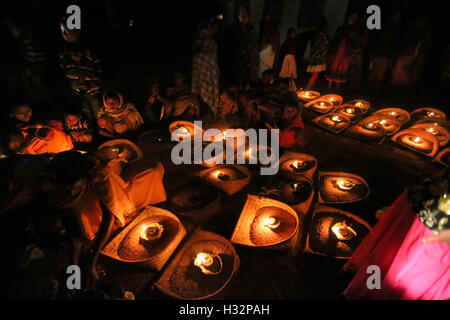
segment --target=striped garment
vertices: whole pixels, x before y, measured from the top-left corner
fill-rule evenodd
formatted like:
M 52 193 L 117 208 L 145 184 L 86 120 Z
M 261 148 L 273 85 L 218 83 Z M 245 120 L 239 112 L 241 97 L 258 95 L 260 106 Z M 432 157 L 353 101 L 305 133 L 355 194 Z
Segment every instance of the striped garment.
M 192 78 L 192 93 L 198 95 L 202 100 L 206 104 L 210 107 L 215 118 L 217 115 L 219 100 L 219 78 L 220 74 L 217 59 L 217 43 L 212 39 L 206 38 L 201 40 L 197 40 L 197 44 L 199 44 L 199 51 L 195 53 L 193 57 Z
M 100 60 L 96 57 L 86 48 L 76 51 L 65 48 L 57 54 L 60 61 L 60 64 L 71 87 L 75 93 L 80 94 L 85 93 L 89 95 L 94 95 L 100 90 L 100 72 L 101 74 Z

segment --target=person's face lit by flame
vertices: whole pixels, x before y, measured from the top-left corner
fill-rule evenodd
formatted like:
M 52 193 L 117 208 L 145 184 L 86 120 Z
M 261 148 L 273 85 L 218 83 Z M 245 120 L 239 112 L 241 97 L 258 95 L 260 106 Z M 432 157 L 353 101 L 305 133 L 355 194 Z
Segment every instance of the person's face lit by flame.
M 12 116 L 17 120 L 23 122 L 29 122 L 31 118 L 32 114 L 32 109 L 27 105 L 20 105 L 16 107 L 15 107 L 12 112 Z
M 120 103 L 118 99 L 116 98 L 110 97 L 105 100 L 105 104 L 108 110 L 114 112 L 119 110 L 120 108 Z

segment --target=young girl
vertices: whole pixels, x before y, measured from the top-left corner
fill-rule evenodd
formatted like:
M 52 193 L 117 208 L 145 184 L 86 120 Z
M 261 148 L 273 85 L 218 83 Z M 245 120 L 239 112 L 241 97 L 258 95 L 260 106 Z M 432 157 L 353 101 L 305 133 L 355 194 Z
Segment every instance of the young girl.
M 97 123 L 100 128 L 99 133 L 102 135 L 109 137 L 117 137 L 123 135 L 129 134 L 139 129 L 143 124 L 143 119 L 132 103 L 124 103 L 122 95 L 117 92 L 108 92 L 103 95 L 103 105 L 99 110 Z
M 298 106 L 292 103 L 285 106 L 281 120 L 282 124 L 280 128 L 279 143 L 280 147 L 289 149 L 304 146 L 306 142 L 305 137 L 304 126 L 301 117 L 301 113 Z M 267 127 L 272 130 L 277 128 L 276 124 L 273 126 L 267 123 L 266 124 Z
M 280 53 L 282 63 L 281 68 L 279 75 L 280 78 L 289 78 L 289 87 L 291 91 L 296 91 L 297 89 L 295 81 L 297 80 L 297 67 L 295 57 L 297 51 L 298 41 L 295 29 L 291 27 L 288 32 L 288 37 L 285 41 L 281 47 Z

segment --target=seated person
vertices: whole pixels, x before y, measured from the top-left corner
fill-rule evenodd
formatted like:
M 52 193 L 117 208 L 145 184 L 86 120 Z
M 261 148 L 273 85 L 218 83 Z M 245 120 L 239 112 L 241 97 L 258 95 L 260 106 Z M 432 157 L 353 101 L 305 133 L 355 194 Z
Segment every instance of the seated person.
M 13 106 L 10 110 L 10 116 L 12 119 L 14 128 L 19 129 L 25 126 L 30 123 L 33 113 L 33 111 L 29 104 L 23 103 L 18 103 Z
M 97 123 L 100 129 L 99 130 L 99 134 L 109 137 L 116 137 L 130 134 L 138 130 L 143 124 L 143 119 L 132 103 L 124 103 L 122 95 L 117 92 L 108 92 L 103 95 L 103 105 L 100 109 L 98 115 Z
M 89 123 L 83 117 L 80 113 L 73 112 L 69 112 L 63 114 L 64 120 L 64 124 L 63 122 L 64 128 L 66 133 L 70 135 L 74 144 L 83 143 L 87 143 L 92 142 L 93 136 L 92 131 L 93 131 Z
M 279 142 L 280 147 L 289 149 L 299 147 L 303 147 L 306 143 L 304 126 L 301 117 L 301 113 L 299 107 L 297 103 L 291 103 L 285 105 L 283 115 L 279 121 L 282 124 L 278 127 L 277 121 L 274 121 L 272 124 L 266 123 L 266 125 L 270 130 L 276 129 L 280 129 Z
M 93 247 L 91 258 L 87 267 L 92 277 L 97 278 L 96 265 L 98 254 L 106 242 L 114 226 L 123 228 L 134 216 L 135 211 L 148 205 L 158 203 L 166 200 L 166 195 L 162 181 L 164 172 L 163 166 L 159 163 L 152 167 L 147 166 L 146 170 L 137 170 L 127 177 L 127 182 L 120 177 L 123 159 L 114 159 L 106 163 L 98 160 L 106 160 L 103 154 L 98 154 L 99 158 L 73 151 L 59 154 L 52 159 L 50 165 L 53 173 L 49 178 L 48 183 L 44 185 L 44 190 L 49 198 L 49 202 L 64 211 L 74 221 L 70 226 L 72 230 L 67 230 L 74 244 L 73 249 L 73 264 L 78 264 L 83 240 L 89 247 Z
M 274 90 L 275 88 L 276 80 L 276 76 L 275 72 L 271 69 L 266 69 L 262 74 L 262 81 L 260 82 L 259 89 L 263 91 L 264 92 L 269 92 Z
M 48 126 L 38 125 L 24 127 L 20 130 L 11 132 L 9 143 L 9 149 L 14 152 L 20 154 L 37 154 L 50 153 L 54 154 L 73 149 L 73 144 L 71 138 L 62 131 L 56 129 Z
M 219 97 L 219 104 L 218 117 L 219 119 L 223 119 L 227 117 L 229 115 L 236 114 L 238 110 L 237 98 L 237 94 L 232 89 L 228 89 L 221 93 Z

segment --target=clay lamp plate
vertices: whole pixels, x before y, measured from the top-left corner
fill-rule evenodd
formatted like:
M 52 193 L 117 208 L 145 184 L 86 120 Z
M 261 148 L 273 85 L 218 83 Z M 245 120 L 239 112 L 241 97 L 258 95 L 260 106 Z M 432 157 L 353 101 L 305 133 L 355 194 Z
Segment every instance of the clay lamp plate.
M 448 147 L 443 149 L 436 155 L 435 160 L 435 161 L 440 163 L 446 166 L 449 166 L 450 162 L 450 147 L 449 149 Z
M 338 107 L 333 113 L 344 116 L 348 118 L 353 122 L 364 114 L 360 108 L 353 105 L 347 104 L 345 104 Z
M 391 139 L 395 142 L 402 146 L 414 151 L 430 157 L 433 157 L 436 153 L 439 147 L 439 142 L 438 138 L 434 135 L 424 130 L 416 129 L 409 128 L 401 131 L 394 135 Z
M 346 103 L 347 105 L 351 105 L 360 109 L 363 114 L 367 113 L 371 106 L 370 102 L 369 102 L 365 100 L 357 99 L 356 100 L 352 100 Z
M 370 116 L 361 120 L 362 123 L 369 123 L 378 124 L 382 126 L 384 130 L 384 134 L 389 136 L 394 134 L 401 128 L 402 124 L 399 120 L 393 117 L 387 116 L 385 116 L 381 114 L 374 114 Z
M 203 135 L 203 129 L 195 125 L 191 122 L 183 121 L 175 121 L 169 125 L 169 131 L 171 135 L 175 140 L 176 141 L 183 141 L 184 139 L 193 140 L 199 138 L 197 139 L 202 139 Z
M 249 183 L 251 178 L 251 174 L 249 170 L 245 167 L 240 165 L 222 165 L 212 168 L 206 169 L 196 173 L 195 175 L 199 177 L 208 183 L 225 191 L 227 194 L 232 195 L 240 190 Z
M 200 230 L 196 230 L 175 255 L 161 276 L 155 284 L 157 288 L 166 294 L 174 298 L 184 300 L 195 300 L 206 299 L 215 296 L 223 290 L 238 270 L 240 262 L 233 246 L 230 242 L 221 236 L 207 231 Z
M 302 91 L 297 91 L 297 97 L 302 101 L 307 102 L 318 99 L 320 97 L 320 93 L 316 91 L 306 90 L 300 90 Z
M 320 97 L 320 100 L 327 100 L 331 102 L 332 102 L 334 107 L 341 105 L 343 103 L 343 99 L 340 95 L 332 94 L 327 94 Z
M 186 233 L 185 229 L 176 216 L 164 209 L 148 206 L 109 243 L 105 247 L 100 253 L 123 262 L 132 263 L 158 270 L 160 270 L 170 257 Z
M 385 136 L 385 132 L 383 126 L 377 122 L 371 122 L 364 119 L 351 127 L 349 129 L 347 132 L 350 136 L 352 136 L 361 140 L 374 141 L 379 141 Z
M 139 147 L 132 142 L 128 140 L 124 139 L 116 139 L 114 140 L 110 140 L 100 145 L 97 150 L 96 154 L 102 161 L 107 162 L 114 159 L 122 159 L 130 162 L 138 160 L 143 157 L 143 153 Z
M 280 201 L 291 206 L 298 214 L 306 214 L 310 207 L 314 194 L 314 189 L 313 182 L 309 179 L 301 176 L 296 179 L 287 178 L 282 176 L 279 176 L 274 179 L 270 185 L 266 186 L 265 191 L 260 195 Z
M 446 114 L 442 111 L 438 109 L 434 108 L 418 108 L 411 112 L 411 116 L 415 118 L 426 119 L 446 119 Z
M 385 108 L 377 111 L 372 114 L 375 115 L 380 115 L 386 117 L 393 118 L 397 120 L 403 125 L 407 123 L 410 119 L 411 117 L 409 113 L 405 110 L 398 108 Z
M 186 217 L 192 221 L 199 224 L 205 221 L 211 217 L 219 213 L 220 209 L 220 197 L 217 190 L 205 184 L 196 182 L 189 183 L 191 184 L 184 185 L 172 191 L 168 201 L 168 209 L 178 215 Z
M 357 202 L 368 197 L 369 193 L 369 187 L 365 180 L 359 176 L 353 174 L 341 172 L 319 172 L 318 183 L 318 189 L 319 195 L 318 197 L 319 203 L 332 204 L 340 204 Z
M 333 103 L 328 100 L 324 99 L 316 99 L 305 104 L 304 107 L 309 110 L 324 114 L 330 112 L 334 107 Z
M 248 197 L 231 238 L 231 242 L 243 245 L 257 247 L 267 247 L 281 249 L 293 246 L 297 239 L 296 235 L 299 227 L 299 220 L 297 215 L 293 208 L 282 202 L 272 199 L 250 195 Z
M 314 254 L 333 257 L 339 259 L 349 259 L 365 237 L 369 234 L 371 227 L 367 222 L 355 215 L 341 210 L 325 206 L 316 206 L 313 212 L 306 239 L 306 243 L 304 251 Z
M 280 159 L 279 171 L 282 176 L 289 178 L 296 179 L 302 176 L 312 179 L 313 176 L 317 168 L 318 163 L 316 158 L 310 155 L 301 153 L 292 152 L 288 152 L 283 155 Z
M 350 119 L 342 115 L 333 112 L 329 114 L 318 117 L 313 120 L 313 122 L 322 127 L 330 131 L 335 133 L 339 133 L 347 128 L 350 124 Z
M 436 123 L 421 123 L 411 126 L 411 129 L 417 129 L 425 131 L 432 134 L 437 137 L 438 141 L 439 141 L 439 146 L 442 147 L 446 145 L 449 141 L 450 136 L 449 132 L 445 127 L 441 126 Z

